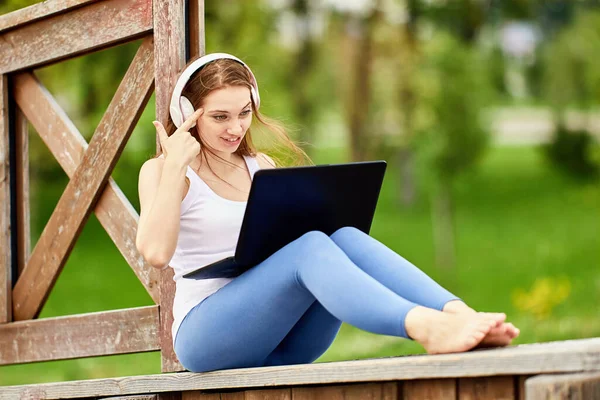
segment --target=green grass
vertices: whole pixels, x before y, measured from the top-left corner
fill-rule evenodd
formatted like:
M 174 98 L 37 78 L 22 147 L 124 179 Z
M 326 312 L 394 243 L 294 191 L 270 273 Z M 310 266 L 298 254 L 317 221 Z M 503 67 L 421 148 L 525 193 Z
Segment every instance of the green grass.
M 396 198 L 396 172 L 393 165 L 389 165 L 371 234 L 414 263 L 477 309 L 507 311 L 510 320 L 523 330 L 517 343 L 523 343 L 600 336 L 600 319 L 597 313 L 600 296 L 600 184 L 570 181 L 547 166 L 537 148 L 499 148 L 490 151 L 479 170 L 461 178 L 455 190 L 457 265 L 454 271 L 440 271 L 435 266 L 430 209 L 427 195 L 421 190 L 417 204 L 410 208 L 399 207 Z M 149 305 L 150 299 L 97 221 L 91 217 L 41 315 L 45 317 Z M 5 385 L 155 373 L 160 371 L 160 359 L 157 353 L 139 354 L 0 367 L 0 385 Z M 329 350 L 319 361 L 395 356 L 423 352 L 420 346 L 407 340 L 375 335 L 344 325 L 339 336 Z M 569 295 L 544 318 L 538 318 L 513 302 L 513 294 L 520 289 L 530 292 L 535 281 L 544 278 L 567 279 L 572 287 Z M 47 206 L 37 213 L 39 218 L 46 218 L 58 198 L 61 188 L 46 188 L 43 196 Z M 316 162 L 337 162 L 345 160 L 341 151 L 329 151 L 315 156 Z M 536 296 L 537 302 L 549 303 L 553 296 L 541 293 Z

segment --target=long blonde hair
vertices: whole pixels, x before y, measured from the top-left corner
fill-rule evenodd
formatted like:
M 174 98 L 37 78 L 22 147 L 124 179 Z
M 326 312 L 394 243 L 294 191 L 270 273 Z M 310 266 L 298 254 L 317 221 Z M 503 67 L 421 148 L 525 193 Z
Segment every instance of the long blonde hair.
M 193 74 L 183 90 L 182 95 L 188 98 L 196 109 L 202 107 L 204 99 L 213 91 L 228 87 L 239 86 L 251 88 L 251 76 L 243 65 L 231 59 L 219 59 L 205 65 L 198 71 Z M 256 109 L 256 105 L 252 102 L 253 117 L 259 124 L 261 151 L 273 158 L 277 166 L 290 166 L 312 164 L 312 162 L 305 152 L 291 139 L 283 125 L 277 121 L 263 115 Z M 253 140 L 253 136 L 249 127 L 235 154 L 242 156 L 256 157 L 259 152 Z M 204 157 L 209 153 L 227 163 L 220 157 L 216 155 L 204 141 L 199 133 L 198 124 L 189 131 L 200 143 Z M 177 129 L 170 116 L 167 123 L 163 124 L 168 135 L 172 135 Z M 194 61 L 192 59 L 188 65 Z

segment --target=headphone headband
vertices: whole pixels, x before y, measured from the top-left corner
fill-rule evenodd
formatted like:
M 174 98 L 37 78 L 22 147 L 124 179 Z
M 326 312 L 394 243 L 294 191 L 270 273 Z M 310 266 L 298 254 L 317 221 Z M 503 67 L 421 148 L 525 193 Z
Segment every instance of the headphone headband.
M 171 97 L 170 106 L 170 115 L 176 127 L 180 127 L 183 123 L 194 111 L 190 101 L 182 95 L 183 89 L 193 74 L 207 64 L 218 59 L 228 59 L 233 60 L 243 65 L 249 73 L 251 80 L 251 98 L 257 110 L 260 105 L 260 99 L 258 91 L 258 87 L 256 79 L 250 68 L 240 59 L 230 54 L 224 53 L 212 53 L 201 57 L 190 64 L 180 75 L 176 83 Z

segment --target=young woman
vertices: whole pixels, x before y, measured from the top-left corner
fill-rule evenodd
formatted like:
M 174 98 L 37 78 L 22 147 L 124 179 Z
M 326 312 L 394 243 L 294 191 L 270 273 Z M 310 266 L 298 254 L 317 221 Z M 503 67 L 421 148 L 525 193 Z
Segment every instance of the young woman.
M 171 118 L 165 126 L 155 121 L 163 153 L 142 165 L 139 178 L 141 211 L 136 244 L 139 251 L 150 264 L 158 268 L 173 267 L 176 290 L 173 309 L 174 321 L 172 329 L 176 354 L 185 369 L 197 372 L 231 368 L 304 363 L 312 362 L 325 352 L 335 338 L 342 321 L 371 332 L 416 340 L 430 353 L 463 352 L 478 346 L 507 346 L 520 332 L 501 313 L 477 313 L 406 260 L 368 235 L 349 227 L 341 229 L 330 236 L 320 232 L 309 232 L 238 277 L 197 280 L 183 278 L 184 273 L 234 254 L 253 174 L 260 168 L 275 168 L 275 163 L 269 156 L 257 152 L 252 140 L 251 128 L 252 122 L 285 147 L 281 153 L 305 158 L 304 154 L 287 136 L 282 128 L 259 113 L 260 100 L 257 83 L 250 68 L 235 56 L 217 53 L 199 58 L 187 66 L 176 83 L 170 109 Z

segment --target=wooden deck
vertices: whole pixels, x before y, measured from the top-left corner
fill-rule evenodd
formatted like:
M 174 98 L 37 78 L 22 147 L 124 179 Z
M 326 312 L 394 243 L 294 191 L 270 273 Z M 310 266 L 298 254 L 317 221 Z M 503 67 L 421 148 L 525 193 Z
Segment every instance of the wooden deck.
M 34 385 L 14 386 L 0 388 L 0 400 L 19 399 L 110 398 L 117 396 L 134 399 L 183 399 L 292 399 L 296 400 L 317 399 L 542 399 L 564 398 L 573 399 L 600 399 L 600 338 L 515 346 L 501 349 L 481 350 L 460 354 L 407 356 L 378 359 L 277 367 L 254 368 L 200 373 L 187 372 Z M 585 397 L 572 396 L 578 391 L 588 393 Z M 557 397 L 562 391 L 572 397 Z

